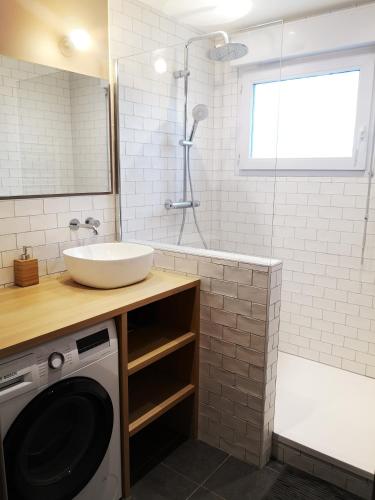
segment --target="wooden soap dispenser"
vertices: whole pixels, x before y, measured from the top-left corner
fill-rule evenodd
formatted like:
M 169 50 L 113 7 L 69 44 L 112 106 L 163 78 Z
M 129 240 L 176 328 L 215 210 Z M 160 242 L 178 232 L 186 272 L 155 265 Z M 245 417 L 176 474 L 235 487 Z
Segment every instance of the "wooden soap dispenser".
M 37 284 L 39 283 L 38 259 L 34 258 L 30 258 L 30 254 L 28 253 L 28 249 L 32 247 L 23 246 L 23 253 L 19 259 L 14 260 L 14 264 L 15 284 L 21 287 L 25 287 Z

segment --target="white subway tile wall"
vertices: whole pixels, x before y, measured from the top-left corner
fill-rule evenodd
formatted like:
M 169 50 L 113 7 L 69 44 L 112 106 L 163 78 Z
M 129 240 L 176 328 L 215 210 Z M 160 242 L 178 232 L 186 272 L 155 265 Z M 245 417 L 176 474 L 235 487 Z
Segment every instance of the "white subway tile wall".
M 237 70 L 221 64 L 222 76 L 216 70 L 215 95 L 215 143 L 217 148 L 220 206 L 218 218 L 218 249 L 256 255 L 269 255 L 271 247 L 273 257 L 283 260 L 283 282 L 279 350 L 375 378 L 375 229 L 374 190 L 372 190 L 365 261 L 361 267 L 361 259 L 368 180 L 367 175 L 351 177 L 273 177 L 239 177 L 236 162 L 236 148 L 238 81 Z
M 41 198 L 6 200 L 0 200 L 0 288 L 14 283 L 13 260 L 20 257 L 23 245 L 31 246 L 33 256 L 39 259 L 39 276 L 61 273 L 65 268 L 62 253 L 64 249 L 89 243 L 113 241 L 115 237 L 115 208 L 113 195 L 99 195 L 97 196 L 85 196 L 54 198 Z M 73 218 L 77 218 L 83 222 L 87 216 L 93 216 L 101 221 L 98 236 L 94 236 L 91 230 L 83 229 L 73 233 L 68 227 L 69 221 Z
M 176 80 L 173 76 L 174 71 L 183 69 L 184 59 L 184 42 L 197 33 L 155 12 L 135 1 L 123 1 L 114 3 L 113 19 L 116 24 L 114 49 L 120 58 L 119 73 L 120 119 L 123 228 L 127 238 L 176 243 L 182 219 L 182 211 L 168 210 L 164 207 L 165 200 L 179 201 L 182 196 L 182 164 L 183 148 L 178 144 L 183 135 L 183 79 Z M 196 214 L 206 238 L 211 245 L 213 237 L 213 216 L 216 203 L 213 199 L 214 174 L 213 149 L 213 134 L 214 130 L 213 103 L 214 64 L 206 58 L 209 42 L 199 42 L 191 46 L 189 55 L 191 72 L 189 83 L 189 129 L 192 124 L 191 109 L 198 103 L 207 104 L 209 111 L 209 118 L 199 124 L 199 132 L 196 136 L 195 147 L 191 149 L 191 172 L 195 189 L 194 198 L 202 203 Z M 193 247 L 201 245 L 197 232 L 194 226 L 191 211 L 189 211 L 182 243 Z M 158 73 L 154 68 L 160 59 L 166 63 L 166 72 Z

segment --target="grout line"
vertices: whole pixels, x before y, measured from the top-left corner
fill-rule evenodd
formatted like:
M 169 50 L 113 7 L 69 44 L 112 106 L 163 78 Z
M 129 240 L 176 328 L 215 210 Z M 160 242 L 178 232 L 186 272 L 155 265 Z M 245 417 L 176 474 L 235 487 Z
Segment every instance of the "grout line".
M 202 486 L 198 486 L 200 487 L 198 488 L 188 497 L 184 500 L 190 500 L 195 493 L 201 489 L 202 489 L 211 494 L 216 498 L 219 500 L 226 500 L 225 498 L 210 490 Z
M 211 477 L 224 465 L 231 456 L 231 455 L 228 454 L 226 458 L 213 470 L 197 488 L 185 499 L 188 500 L 201 488 L 204 488 L 204 486 Z M 212 493 L 217 496 L 219 499 L 226 500 L 222 497 L 213 491 Z M 212 491 L 208 490 L 209 491 L 211 492 Z
M 172 467 L 167 464 L 163 462 L 161 462 L 161 466 L 162 465 L 171 471 L 179 475 L 185 479 L 189 480 L 190 482 L 196 485 L 197 485 L 197 487 L 194 491 L 194 492 L 200 487 L 199 483 L 198 483 L 189 477 L 182 473 L 178 471 Z
M 201 489 L 201 487 L 199 484 L 198 487 L 194 490 L 193 491 L 185 500 L 187 500 L 191 499 L 194 494 Z
M 206 479 L 202 482 L 201 486 L 202 486 L 207 483 L 207 482 L 224 464 L 233 456 L 229 454 L 227 456 L 218 466 L 212 473 L 208 475 Z

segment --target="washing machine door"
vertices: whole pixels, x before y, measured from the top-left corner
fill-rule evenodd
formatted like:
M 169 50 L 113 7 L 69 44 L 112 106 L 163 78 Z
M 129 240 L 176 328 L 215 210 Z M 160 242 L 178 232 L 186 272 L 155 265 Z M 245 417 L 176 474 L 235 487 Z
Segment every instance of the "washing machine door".
M 83 377 L 74 377 L 58 382 L 42 392 L 29 403 L 18 416 L 8 431 L 3 441 L 4 449 L 6 474 L 9 500 L 72 500 L 86 485 L 95 474 L 105 455 L 111 438 L 113 423 L 113 406 L 109 395 L 103 387 L 95 380 Z

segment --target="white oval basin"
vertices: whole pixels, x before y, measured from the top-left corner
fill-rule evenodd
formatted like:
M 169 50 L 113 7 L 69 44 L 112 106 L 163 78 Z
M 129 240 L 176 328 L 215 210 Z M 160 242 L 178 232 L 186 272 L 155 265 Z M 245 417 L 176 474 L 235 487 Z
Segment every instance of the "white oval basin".
M 72 278 L 77 282 L 84 285 L 96 288 L 108 289 L 126 286 L 140 281 L 144 279 L 150 271 L 152 264 L 154 251 L 151 247 L 139 244 L 118 242 L 116 243 L 104 243 L 72 248 L 63 251 L 65 263 Z

